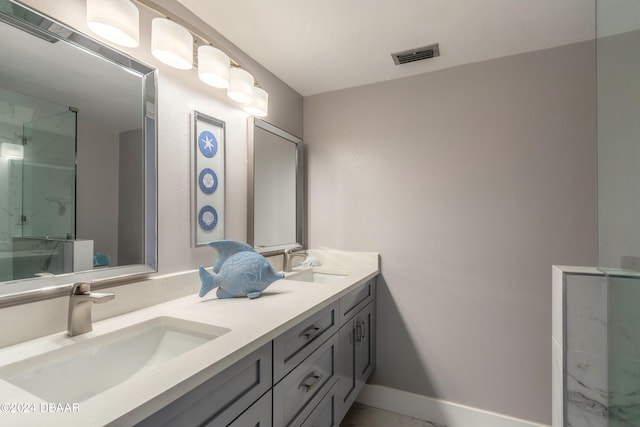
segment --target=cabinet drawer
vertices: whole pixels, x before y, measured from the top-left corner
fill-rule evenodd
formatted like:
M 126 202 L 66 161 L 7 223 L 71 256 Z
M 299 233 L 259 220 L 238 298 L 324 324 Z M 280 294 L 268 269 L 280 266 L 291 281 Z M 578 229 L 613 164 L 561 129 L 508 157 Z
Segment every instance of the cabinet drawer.
M 273 398 L 273 418 L 275 426 L 281 426 L 300 425 L 295 420 L 304 420 L 327 392 L 337 381 L 335 362 L 337 347 L 337 336 L 334 335 L 273 388 L 274 393 Z
M 369 280 L 345 296 L 340 299 L 340 325 L 343 325 L 370 302 L 374 300 L 375 296 L 375 288 L 376 278 L 374 278 Z
M 273 344 L 273 361 L 274 359 L 273 374 L 274 384 L 281 380 L 284 376 L 299 364 L 325 341 L 337 331 L 338 327 L 338 309 L 339 305 L 337 302 L 315 314 L 274 339 Z
M 337 395 L 336 391 L 339 384 L 335 384 L 323 398 L 305 421 L 301 425 L 301 427 L 330 427 L 337 426 L 339 421 L 337 418 Z
M 264 395 L 241 415 L 232 422 L 228 427 L 245 427 L 249 426 L 254 427 L 272 427 L 272 392 L 270 391 Z
M 167 426 L 193 426 L 205 424 L 209 426 L 226 426 L 268 390 L 272 382 L 272 360 L 271 343 L 269 343 L 239 361 L 212 378 L 144 420 L 137 425 L 150 427 Z

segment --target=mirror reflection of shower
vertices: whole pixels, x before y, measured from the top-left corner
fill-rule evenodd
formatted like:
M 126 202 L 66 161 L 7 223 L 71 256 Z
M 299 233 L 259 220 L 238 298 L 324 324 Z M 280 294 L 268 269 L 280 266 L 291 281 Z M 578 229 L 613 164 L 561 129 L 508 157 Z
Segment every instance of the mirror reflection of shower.
M 51 202 L 57 204 L 58 208 L 58 215 L 61 216 L 65 215 L 67 210 L 67 205 L 73 204 L 73 199 L 69 198 L 53 197 L 47 197 L 46 199 Z
M 46 274 L 57 274 L 66 272 L 64 246 L 61 241 L 75 238 L 76 176 L 77 110 L 22 93 L 0 88 L 0 200 L 0 206 L 6 206 L 0 212 L 0 281 L 20 279 Z

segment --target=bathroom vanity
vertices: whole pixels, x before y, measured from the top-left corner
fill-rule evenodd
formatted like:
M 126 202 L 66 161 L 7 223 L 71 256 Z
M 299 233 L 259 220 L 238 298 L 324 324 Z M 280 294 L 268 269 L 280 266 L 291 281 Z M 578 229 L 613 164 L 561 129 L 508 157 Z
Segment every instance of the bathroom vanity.
M 215 297 L 202 298 L 192 295 L 94 323 L 94 331 L 71 338 L 62 332 L 16 345 L 0 350 L 0 402 L 31 404 L 29 413 L 1 413 L 0 421 L 16 425 L 137 425 L 286 426 L 337 425 L 375 367 L 375 291 L 379 265 L 378 254 L 339 253 L 335 251 L 318 251 L 323 266 L 291 273 L 273 284 L 256 300 L 237 298 L 220 300 Z M 91 365 L 101 352 L 108 356 L 84 381 L 107 384 L 93 390 L 94 383 L 85 387 L 73 377 L 74 370 L 64 373 L 60 384 L 49 384 L 48 391 L 36 383 L 38 375 L 56 375 L 72 362 L 78 363 L 78 377 L 83 375 L 83 364 Z M 159 326 L 166 334 L 148 361 L 135 361 L 144 350 L 128 353 L 125 348 L 142 345 Z M 39 410 L 50 403 L 75 405 L 68 411 L 48 412 Z M 56 390 L 71 390 L 59 401 L 55 400 Z M 196 272 L 184 274 L 186 280 L 198 281 Z M 119 347 L 124 340 L 132 341 L 125 346 Z M 52 364 L 60 367 L 49 373 Z M 120 376 L 116 384 L 107 385 Z

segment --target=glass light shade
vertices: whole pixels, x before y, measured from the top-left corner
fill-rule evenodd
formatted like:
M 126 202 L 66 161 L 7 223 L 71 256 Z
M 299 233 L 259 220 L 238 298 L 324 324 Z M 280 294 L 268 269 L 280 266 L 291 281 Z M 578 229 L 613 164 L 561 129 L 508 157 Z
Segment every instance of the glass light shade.
M 24 159 L 24 147 L 23 145 L 8 143 L 0 143 L 0 156 L 8 158 L 17 159 Z
M 122 46 L 129 47 L 139 47 L 139 12 L 136 6 L 129 0 L 87 0 L 86 7 L 86 19 L 88 27 L 94 32 L 105 39 Z
M 222 51 L 210 45 L 203 45 L 198 48 L 198 76 L 204 83 L 217 88 L 228 88 L 229 84 L 230 58 Z
M 190 32 L 180 25 L 168 19 L 162 18 L 155 18 L 152 22 L 152 33 L 151 48 L 153 56 L 163 63 L 172 67 L 184 70 L 192 69 L 193 63 L 193 38 Z
M 229 86 L 227 90 L 227 93 L 230 98 L 240 103 L 245 104 L 251 103 L 253 100 L 254 77 L 248 72 L 239 68 L 230 68 L 230 79 Z
M 253 87 L 253 102 L 245 106 L 244 109 L 247 113 L 257 117 L 263 117 L 267 116 L 268 112 L 268 93 L 264 90 L 258 87 Z

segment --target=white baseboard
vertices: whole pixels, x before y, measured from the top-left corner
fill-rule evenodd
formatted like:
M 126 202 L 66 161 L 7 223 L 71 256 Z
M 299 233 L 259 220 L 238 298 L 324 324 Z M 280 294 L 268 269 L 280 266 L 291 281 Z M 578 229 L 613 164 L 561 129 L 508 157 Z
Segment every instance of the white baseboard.
M 377 385 L 366 384 L 357 399 L 359 403 L 419 419 L 433 422 L 448 427 L 549 427 L 544 425 L 531 422 L 446 401 L 436 399 L 399 390 Z

